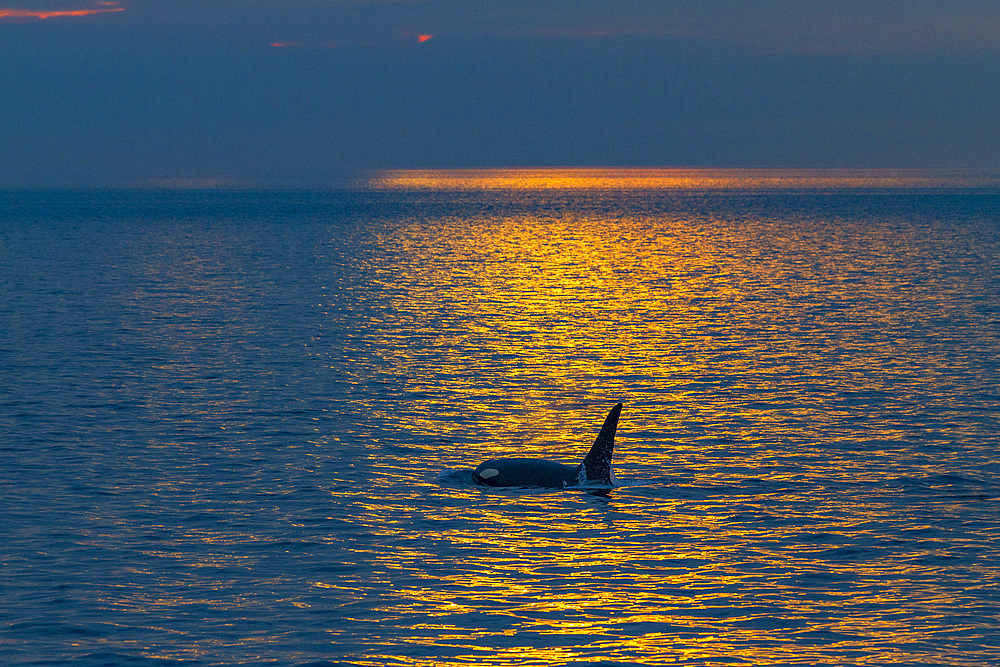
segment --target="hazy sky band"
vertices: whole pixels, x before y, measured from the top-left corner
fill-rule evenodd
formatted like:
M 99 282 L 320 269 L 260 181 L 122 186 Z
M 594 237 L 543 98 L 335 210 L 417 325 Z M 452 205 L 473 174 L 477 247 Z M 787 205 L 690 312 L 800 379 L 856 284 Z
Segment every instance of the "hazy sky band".
M 130 2 L 48 2 L 43 5 L 0 6 L 0 19 L 74 17 L 129 10 L 129 28 L 200 26 L 246 37 L 259 33 L 262 44 L 274 41 L 339 40 L 364 42 L 385 33 L 417 30 L 424 33 L 459 35 L 603 37 L 633 35 L 694 38 L 779 51 L 830 52 L 961 50 L 983 50 L 996 53 L 1000 36 L 1000 13 L 993 2 L 959 0 L 947 3 L 916 0 L 873 3 L 842 0 L 838 3 L 777 0 L 686 1 L 638 0 L 605 1 L 553 0 L 543 3 L 464 0 L 266 0 L 255 2 L 216 0 L 210 3 L 181 0 L 165 3 L 158 0 L 134 0 Z
M 545 2 L 178 2 L 20 4 L 0 8 L 2 59 L 0 122 L 0 186 L 118 184 L 175 178 L 234 178 L 253 182 L 314 183 L 368 169 L 422 167 L 593 165 L 1000 168 L 1000 103 L 993 91 L 1000 76 L 1000 12 L 988 2 Z

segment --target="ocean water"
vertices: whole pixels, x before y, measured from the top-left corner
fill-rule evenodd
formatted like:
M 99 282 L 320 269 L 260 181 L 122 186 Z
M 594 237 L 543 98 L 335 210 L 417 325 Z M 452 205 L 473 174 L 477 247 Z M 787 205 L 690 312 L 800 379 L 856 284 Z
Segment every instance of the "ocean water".
M 1000 665 L 1000 181 L 988 175 L 911 172 L 508 171 L 390 172 L 331 191 L 0 191 L 0 663 L 14 665 L 740 665 Z M 610 407 L 623 401 L 615 459 L 617 487 L 556 490 L 478 487 L 469 472 L 482 460 L 505 454 L 578 462 Z

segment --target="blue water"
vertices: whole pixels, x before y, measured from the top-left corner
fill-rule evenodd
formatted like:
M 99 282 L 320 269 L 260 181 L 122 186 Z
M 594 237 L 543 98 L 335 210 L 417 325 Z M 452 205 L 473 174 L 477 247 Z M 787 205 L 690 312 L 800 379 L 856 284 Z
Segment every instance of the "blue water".
M 505 174 L 424 181 L 383 179 L 330 192 L 164 191 L 0 192 L 0 661 L 4 664 L 691 665 L 1000 664 L 1000 187 L 979 182 L 887 179 L 759 181 L 737 172 L 721 182 L 517 181 Z M 470 469 L 502 453 L 579 463 L 612 404 L 624 402 L 614 463 L 619 486 L 609 490 L 491 489 L 472 484 Z

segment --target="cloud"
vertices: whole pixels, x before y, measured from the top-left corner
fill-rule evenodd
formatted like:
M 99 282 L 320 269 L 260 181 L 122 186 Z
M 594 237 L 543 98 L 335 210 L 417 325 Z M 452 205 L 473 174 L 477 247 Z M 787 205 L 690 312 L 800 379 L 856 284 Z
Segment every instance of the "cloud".
M 125 11 L 124 7 L 112 2 L 100 2 L 101 7 L 93 9 L 42 10 L 0 8 L 0 21 L 43 20 L 53 18 L 81 17 L 104 13 Z

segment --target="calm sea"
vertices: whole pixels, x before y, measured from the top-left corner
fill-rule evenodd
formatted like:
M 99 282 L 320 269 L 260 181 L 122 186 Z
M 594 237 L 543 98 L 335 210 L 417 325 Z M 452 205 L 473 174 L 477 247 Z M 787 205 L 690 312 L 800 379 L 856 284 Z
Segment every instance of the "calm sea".
M 750 665 L 1000 665 L 1000 179 L 989 175 L 916 172 L 512 171 L 393 172 L 332 191 L 0 191 L 0 663 L 16 665 Z M 473 484 L 470 469 L 499 453 L 581 461 L 609 408 L 623 401 L 615 464 L 619 486 L 609 490 L 491 489 Z

